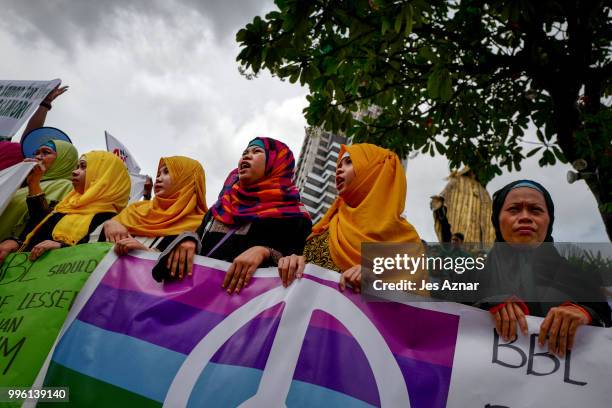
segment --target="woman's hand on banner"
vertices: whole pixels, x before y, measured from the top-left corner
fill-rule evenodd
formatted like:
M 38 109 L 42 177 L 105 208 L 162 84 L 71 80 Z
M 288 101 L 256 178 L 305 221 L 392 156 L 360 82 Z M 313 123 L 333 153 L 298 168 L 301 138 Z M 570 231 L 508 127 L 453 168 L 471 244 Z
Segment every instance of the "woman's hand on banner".
M 136 239 L 130 236 L 130 237 L 122 239 L 115 243 L 114 250 L 117 255 L 120 256 L 126 255 L 129 251 L 134 250 L 148 250 L 148 248 Z
M 495 322 L 497 334 L 505 340 L 510 341 L 515 339 L 517 335 L 517 324 L 524 335 L 528 335 L 528 327 L 524 312 L 520 306 L 513 302 L 508 302 L 494 312 L 492 315 Z
M 292 254 L 292 255 L 285 257 L 279 259 L 278 263 L 278 267 L 279 275 L 282 281 L 283 286 L 286 287 L 292 283 L 295 278 L 300 279 L 303 275 L 305 267 L 305 260 L 304 256 Z
M 563 358 L 567 350 L 572 350 L 574 344 L 576 332 L 579 326 L 589 324 L 589 320 L 583 311 L 577 307 L 571 306 L 562 306 L 554 307 L 550 309 L 540 327 L 539 340 L 540 346 L 543 346 L 547 338 L 548 340 L 548 351 L 555 354 Z
M 30 261 L 34 261 L 48 251 L 54 249 L 58 249 L 62 247 L 61 243 L 51 240 L 45 240 L 34 246 L 30 253 L 29 257 Z
M 19 248 L 19 244 L 16 240 L 8 239 L 0 243 L 0 265 L 1 265 L 6 257 L 11 253 L 16 252 Z
M 130 237 L 129 233 L 126 227 L 117 221 L 111 219 L 104 223 L 104 232 L 107 242 L 116 243 L 120 241 Z
M 177 245 L 169 254 L 166 266 L 170 271 L 170 276 L 174 278 L 182 279 L 185 275 L 192 276 L 193 262 L 196 250 L 196 242 L 190 239 L 185 239 Z
M 361 275 L 361 265 L 355 265 L 342 273 L 340 279 L 339 284 L 339 288 L 342 292 L 346 289 L 346 284 L 350 284 L 352 286 L 354 293 L 360 293 Z
M 261 246 L 255 246 L 248 249 L 235 258 L 227 272 L 222 286 L 229 294 L 236 293 L 238 294 L 242 288 L 247 286 L 252 276 L 261 263 L 270 256 L 270 251 L 268 248 Z

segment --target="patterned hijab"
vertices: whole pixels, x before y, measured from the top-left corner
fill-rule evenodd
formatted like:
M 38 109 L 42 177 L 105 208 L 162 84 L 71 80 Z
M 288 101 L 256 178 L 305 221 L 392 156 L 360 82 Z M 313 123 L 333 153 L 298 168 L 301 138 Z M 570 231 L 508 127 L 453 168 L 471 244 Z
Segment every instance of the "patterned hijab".
M 377 242 L 410 243 L 420 244 L 421 240 L 415 228 L 407 221 L 401 217 L 405 205 L 406 191 L 406 179 L 403 167 L 397 155 L 389 150 L 370 144 L 356 144 L 348 146 L 341 145 L 338 160 L 339 165 L 344 153 L 348 153 L 352 161 L 355 177 L 342 196 L 338 196 L 323 218 L 313 228 L 310 238 L 329 231 L 329 249 L 333 261 L 343 271 L 361 262 L 361 243 L 366 242 Z
M 300 195 L 293 181 L 295 162 L 293 154 L 286 144 L 271 138 L 259 137 L 250 141 L 248 146 L 256 145 L 264 148 L 266 156 L 266 163 L 264 175 L 260 180 L 251 185 L 243 187 L 238 182 L 238 168 L 232 170 L 227 178 L 216 203 L 210 208 L 215 219 L 227 225 L 241 225 L 262 218 L 311 218 L 300 199 Z
M 131 235 L 153 237 L 177 235 L 184 231 L 197 231 L 207 210 L 205 191 L 205 174 L 201 164 L 197 161 L 187 157 L 179 156 L 161 158 L 158 169 L 166 164 L 171 178 L 171 190 L 166 197 L 155 196 L 152 200 L 141 201 L 131 204 L 118 215 L 114 219 L 126 227 Z

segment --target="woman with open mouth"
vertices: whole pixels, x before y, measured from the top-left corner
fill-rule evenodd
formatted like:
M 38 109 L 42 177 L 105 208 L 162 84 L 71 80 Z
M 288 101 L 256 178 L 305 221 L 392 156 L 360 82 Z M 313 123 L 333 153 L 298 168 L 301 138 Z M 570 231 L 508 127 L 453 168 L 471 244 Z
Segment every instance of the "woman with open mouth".
M 401 216 L 404 209 L 406 193 L 406 179 L 403 167 L 397 155 L 389 150 L 370 144 L 341 145 L 336 170 L 336 184 L 338 196 L 323 218 L 314 226 L 304 249 L 304 255 L 294 254 L 279 260 L 279 273 L 285 286 L 289 285 L 295 278 L 301 278 L 306 263 L 311 263 L 341 273 L 339 286 L 341 291 L 345 289 L 346 284 L 350 284 L 355 292 L 360 292 L 361 278 L 361 242 L 395 242 L 410 243 L 420 247 L 421 241 L 416 229 Z M 415 279 L 421 280 L 426 278 L 419 273 Z
M 237 168 L 231 171 L 216 202 L 207 213 L 197 233 L 184 233 L 176 239 L 181 242 L 170 246 L 162 254 L 152 273 L 157 280 L 170 279 L 181 279 L 192 274 L 193 259 L 194 253 L 231 262 L 223 284 L 228 293 L 237 293 L 248 284 L 257 267 L 275 266 L 281 257 L 294 253 L 301 253 L 306 239 L 311 230 L 311 220 L 293 181 L 295 162 L 293 154 L 286 144 L 271 138 L 259 137 L 250 141 L 240 157 Z

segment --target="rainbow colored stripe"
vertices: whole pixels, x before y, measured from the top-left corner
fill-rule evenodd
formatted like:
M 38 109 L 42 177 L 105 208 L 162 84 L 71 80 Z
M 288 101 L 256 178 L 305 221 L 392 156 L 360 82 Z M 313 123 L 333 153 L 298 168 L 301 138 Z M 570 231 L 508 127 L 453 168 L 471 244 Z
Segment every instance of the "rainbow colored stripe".
M 94 406 L 161 406 L 170 385 L 186 357 L 201 339 L 227 316 L 253 298 L 280 285 L 279 278 L 255 278 L 240 295 L 229 296 L 221 288 L 224 271 L 196 265 L 193 279 L 164 285 L 155 282 L 150 275 L 152 261 L 128 256 L 116 260 L 56 347 L 45 381 L 45 386 L 69 386 L 71 404 Z M 457 316 L 395 303 L 364 303 L 358 295 L 347 293 L 347 297 L 375 324 L 389 346 L 403 374 L 413 407 L 444 407 L 447 399 L 459 320 Z M 287 406 L 329 406 L 360 407 L 380 405 L 378 389 L 365 355 L 358 344 L 343 325 L 331 315 L 319 310 L 313 313 L 303 344 L 286 402 Z M 216 353 L 198 379 L 189 400 L 189 406 L 238 406 L 256 393 L 284 308 L 282 303 L 264 311 L 234 334 Z M 334 288 L 334 283 L 308 276 L 304 277 Z

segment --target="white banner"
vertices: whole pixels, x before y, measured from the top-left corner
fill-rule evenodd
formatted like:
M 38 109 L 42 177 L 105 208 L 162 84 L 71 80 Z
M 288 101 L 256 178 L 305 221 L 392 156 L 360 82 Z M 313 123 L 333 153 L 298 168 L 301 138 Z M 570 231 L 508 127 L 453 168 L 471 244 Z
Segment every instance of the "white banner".
M 563 359 L 552 355 L 537 344 L 537 333 L 542 319 L 529 317 L 529 334 L 510 344 L 496 337 L 490 313 L 454 303 L 408 302 L 404 293 L 399 295 L 398 302 L 367 302 L 349 290 L 343 293 L 337 289 L 339 274 L 308 264 L 303 278 L 283 288 L 275 268 L 258 269 L 248 287 L 238 295 L 228 296 L 220 287 L 229 263 L 196 256 L 193 276 L 176 283 L 156 283 L 151 277 L 151 265 L 158 255 L 140 251 L 118 259 L 112 250 L 94 271 L 79 294 L 62 329 L 58 348 L 49 356 L 33 387 L 42 385 L 49 363 L 106 382 L 170 408 L 191 405 L 272 407 L 285 406 L 360 406 L 371 405 L 395 407 L 609 407 L 612 396 L 610 385 L 612 330 L 592 327 L 579 327 L 575 349 Z M 91 382 L 90 389 L 77 388 L 70 378 L 56 371 L 50 378 L 52 384 L 71 387 L 71 400 L 96 401 L 97 382 Z M 133 316 L 147 316 L 145 325 Z
M 0 171 L 0 217 L 6 208 L 16 190 L 20 188 L 21 185 L 36 163 L 30 162 L 22 162 Z
M 59 78 L 49 81 L 0 80 L 0 136 L 7 138 L 13 137 L 17 131 L 30 117 L 36 110 L 43 99 L 57 86 L 62 82 Z
M 141 170 L 134 157 L 124 145 L 116 138 L 109 133 L 110 132 L 105 131 L 105 136 L 106 140 L 107 150 L 108 151 L 116 155 L 122 159 L 126 165 L 130 174 L 139 174 Z

